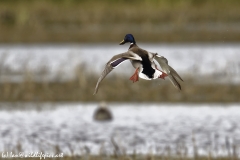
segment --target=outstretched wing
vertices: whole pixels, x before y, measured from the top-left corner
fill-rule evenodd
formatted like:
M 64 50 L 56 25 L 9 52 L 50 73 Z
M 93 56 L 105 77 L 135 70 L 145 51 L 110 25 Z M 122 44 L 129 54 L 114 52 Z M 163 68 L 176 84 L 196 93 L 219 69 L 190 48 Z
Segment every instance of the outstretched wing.
M 181 86 L 174 76 L 170 74 L 168 76 L 169 79 L 176 89 L 181 90 Z
M 178 78 L 179 80 L 183 81 L 183 80 L 175 70 L 170 66 L 169 65 L 170 71 L 170 72 L 173 76 Z
M 165 57 L 157 55 L 156 54 L 156 59 L 160 65 L 164 73 L 165 72 L 167 74 L 168 74 L 169 79 L 175 87 L 179 90 L 181 90 L 181 87 L 178 81 L 176 80 L 178 79 L 182 81 L 184 80 L 179 76 L 179 75 L 172 67 L 168 65 L 168 61 Z
M 95 90 L 93 95 L 95 95 L 97 93 L 99 86 L 100 82 L 115 68 L 120 65 L 120 64 L 126 60 L 130 59 L 133 60 L 140 60 L 140 61 L 142 60 L 141 57 L 134 53 L 130 51 L 123 53 L 113 56 L 110 60 L 109 60 L 105 66 L 105 68 L 102 73 L 98 80 L 97 84 L 96 85 Z
M 105 68 L 98 80 L 97 84 L 96 85 L 95 90 L 93 95 L 95 95 L 98 91 L 99 85 L 102 80 L 114 69 L 111 65 L 107 64 L 106 64 Z

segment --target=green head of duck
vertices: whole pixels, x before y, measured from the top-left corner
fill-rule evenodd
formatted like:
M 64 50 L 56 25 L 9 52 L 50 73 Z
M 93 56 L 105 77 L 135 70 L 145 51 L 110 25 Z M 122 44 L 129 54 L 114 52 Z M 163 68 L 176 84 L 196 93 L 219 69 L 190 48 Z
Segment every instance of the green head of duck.
M 126 34 L 126 35 L 122 41 L 121 40 L 120 45 L 122 45 L 128 42 L 135 44 L 136 44 L 136 42 L 132 34 Z

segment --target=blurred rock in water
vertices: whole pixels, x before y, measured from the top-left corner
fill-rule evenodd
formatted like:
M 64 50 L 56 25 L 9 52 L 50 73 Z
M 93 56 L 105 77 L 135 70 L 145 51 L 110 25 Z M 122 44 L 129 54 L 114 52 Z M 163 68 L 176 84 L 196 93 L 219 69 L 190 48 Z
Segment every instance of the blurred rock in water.
M 93 120 L 100 121 L 108 121 L 112 120 L 113 116 L 112 118 L 112 114 L 109 108 L 108 108 L 106 103 L 105 102 L 101 102 L 99 105 L 99 107 L 95 110 L 93 118 L 95 119 Z

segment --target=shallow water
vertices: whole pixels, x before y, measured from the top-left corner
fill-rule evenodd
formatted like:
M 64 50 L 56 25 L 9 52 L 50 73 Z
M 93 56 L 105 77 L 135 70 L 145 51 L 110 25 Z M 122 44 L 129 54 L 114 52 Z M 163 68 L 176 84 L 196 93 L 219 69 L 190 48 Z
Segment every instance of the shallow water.
M 193 137 L 200 154 L 205 154 L 209 151 L 219 154 L 227 154 L 227 147 L 232 148 L 232 145 L 240 146 L 240 104 L 211 104 L 203 104 L 199 105 L 195 104 L 139 104 L 135 103 L 131 104 L 109 104 L 111 110 L 114 118 L 111 122 L 95 122 L 92 117 L 97 104 L 86 104 L 39 104 L 39 107 L 46 108 L 41 110 L 32 109 L 37 106 L 30 104 L 22 105 L 26 107 L 18 110 L 10 110 L 5 108 L 14 104 L 0 104 L 4 108 L 0 112 L 0 151 L 12 151 L 18 149 L 19 143 L 23 151 L 50 151 L 54 152 L 57 145 L 63 153 L 68 154 L 72 152 L 75 154 L 82 154 L 82 150 L 88 150 L 92 153 L 97 154 L 100 150 L 109 153 L 113 153 L 112 137 L 122 150 L 126 150 L 129 153 L 135 152 L 147 153 L 151 152 L 156 153 L 162 153 L 166 147 L 171 147 L 173 154 L 180 145 L 180 149 L 188 148 L 187 153 L 193 154 Z
M 100 75 L 100 73 L 103 69 L 105 64 L 113 55 L 125 52 L 128 48 L 128 45 L 121 46 L 117 44 L 99 44 L 63 45 L 57 44 L 59 45 L 0 45 L 0 54 L 1 60 L 0 62 L 2 74 L 1 79 L 6 76 L 6 72 L 10 71 L 15 72 L 30 71 L 36 74 L 40 70 L 47 69 L 47 79 L 54 79 L 55 76 L 63 75 L 65 76 L 59 77 L 56 79 L 69 79 L 74 77 L 76 67 L 81 64 L 85 64 L 85 70 L 92 71 Z M 198 78 L 199 79 L 203 75 L 210 74 L 216 77 L 217 75 L 220 77 L 216 78 L 219 82 L 228 76 L 229 78 L 224 80 L 227 82 L 240 82 L 240 46 L 237 44 L 210 44 L 206 45 L 202 44 L 144 44 L 140 43 L 139 46 L 151 52 L 156 52 L 165 57 L 169 60 L 169 64 L 181 74 L 188 74 Z M 134 70 L 129 62 L 125 62 L 113 72 L 117 74 L 123 73 L 128 74 Z M 14 80 L 19 80 L 19 77 L 15 76 Z M 42 78 L 43 74 L 38 76 Z M 126 69 L 130 67 L 132 69 Z

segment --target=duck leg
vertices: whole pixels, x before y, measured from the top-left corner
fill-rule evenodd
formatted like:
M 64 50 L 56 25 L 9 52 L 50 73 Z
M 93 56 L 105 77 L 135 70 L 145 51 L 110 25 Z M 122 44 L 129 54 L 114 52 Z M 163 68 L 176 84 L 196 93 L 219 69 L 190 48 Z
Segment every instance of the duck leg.
M 130 80 L 134 82 L 133 83 L 138 81 L 139 80 L 138 73 L 139 68 L 137 68 L 133 75 L 130 77 Z
M 155 65 L 155 68 L 163 73 L 161 74 L 163 75 L 161 75 L 158 77 L 165 80 L 165 77 L 168 76 L 165 72 L 162 71 L 157 68 L 157 65 Z
M 161 78 L 165 80 L 165 77 L 169 76 L 165 73 L 163 72 L 161 73 L 163 74 L 158 77 Z

